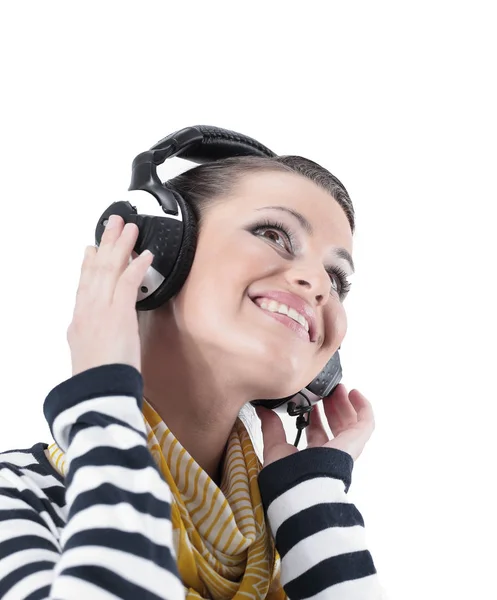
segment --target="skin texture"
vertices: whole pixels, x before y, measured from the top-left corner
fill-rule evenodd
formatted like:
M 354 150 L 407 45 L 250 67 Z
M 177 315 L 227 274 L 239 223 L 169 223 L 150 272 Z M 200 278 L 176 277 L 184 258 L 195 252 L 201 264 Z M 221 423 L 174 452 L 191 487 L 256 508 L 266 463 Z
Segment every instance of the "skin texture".
M 350 274 L 349 263 L 333 254 L 339 246 L 352 254 L 352 233 L 345 213 L 331 195 L 311 181 L 295 173 L 261 172 L 244 176 L 225 198 L 220 198 L 207 209 L 202 220 L 194 263 L 186 283 L 176 297 L 161 309 L 139 313 L 139 328 L 141 344 L 141 369 L 144 380 L 144 395 L 161 416 L 184 447 L 214 480 L 218 481 L 225 446 L 239 411 L 247 401 L 260 398 L 279 398 L 295 393 L 307 385 L 319 372 L 341 344 L 347 329 L 345 310 L 326 268 L 338 266 Z M 285 291 L 297 295 L 314 309 L 317 326 L 316 342 L 303 339 L 255 305 L 251 297 L 267 290 Z M 269 227 L 262 228 L 255 234 L 248 230 L 251 226 L 264 219 L 280 222 L 293 231 L 295 246 L 291 247 L 284 233 Z M 280 210 L 262 208 L 269 206 L 282 206 L 298 211 L 311 223 L 313 234 L 304 231 L 296 218 Z M 281 428 L 270 418 L 266 424 L 278 437 L 281 457 Z

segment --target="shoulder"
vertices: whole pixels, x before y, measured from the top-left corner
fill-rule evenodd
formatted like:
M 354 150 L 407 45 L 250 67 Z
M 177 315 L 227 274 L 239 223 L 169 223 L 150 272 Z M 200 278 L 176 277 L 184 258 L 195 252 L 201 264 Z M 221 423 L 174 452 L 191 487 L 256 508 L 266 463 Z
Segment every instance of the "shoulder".
M 52 467 L 45 452 L 48 447 L 47 443 L 39 442 L 28 448 L 22 448 L 0 451 L 0 492 L 1 496 L 10 495 L 17 490 L 16 496 L 24 498 L 30 504 L 36 503 L 39 507 L 39 500 L 47 499 L 61 506 L 65 505 L 64 494 L 64 480 Z

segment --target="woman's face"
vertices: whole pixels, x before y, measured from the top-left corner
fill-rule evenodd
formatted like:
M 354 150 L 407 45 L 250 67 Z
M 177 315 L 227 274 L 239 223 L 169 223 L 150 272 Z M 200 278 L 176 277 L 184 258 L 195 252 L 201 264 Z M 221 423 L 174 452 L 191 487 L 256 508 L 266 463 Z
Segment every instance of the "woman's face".
M 236 381 L 250 395 L 250 399 L 283 397 L 295 393 L 307 385 L 316 376 L 339 347 L 346 332 L 346 317 L 342 302 L 343 285 L 335 272 L 337 268 L 349 275 L 353 272 L 350 263 L 344 256 L 352 253 L 352 233 L 345 213 L 328 192 L 298 174 L 271 171 L 245 175 L 226 199 L 212 205 L 205 214 L 199 234 L 196 254 L 189 277 L 178 295 L 171 301 L 172 313 L 180 335 L 188 335 L 203 358 L 228 381 Z

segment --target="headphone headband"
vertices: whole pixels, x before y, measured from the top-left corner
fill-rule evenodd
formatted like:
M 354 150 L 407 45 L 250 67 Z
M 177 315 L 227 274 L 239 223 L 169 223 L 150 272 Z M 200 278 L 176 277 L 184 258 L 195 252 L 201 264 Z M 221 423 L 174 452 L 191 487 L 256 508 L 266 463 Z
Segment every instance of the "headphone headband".
M 218 127 L 199 125 L 180 130 L 164 138 L 151 147 L 151 151 L 166 152 L 167 156 L 163 157 L 177 156 L 195 163 L 202 164 L 235 156 L 245 156 L 276 157 L 275 153 L 255 139 L 236 132 Z
M 196 126 L 182 129 L 164 138 L 158 142 L 147 151 L 141 153 L 134 160 L 132 166 L 132 176 L 129 190 L 145 190 L 153 195 L 157 200 L 166 214 L 178 214 L 176 201 L 171 197 L 171 193 L 160 180 L 155 169 L 167 159 L 176 156 L 200 164 L 212 162 L 226 158 L 238 156 L 257 156 L 270 158 L 277 156 L 271 150 L 254 139 L 233 131 L 211 126 Z

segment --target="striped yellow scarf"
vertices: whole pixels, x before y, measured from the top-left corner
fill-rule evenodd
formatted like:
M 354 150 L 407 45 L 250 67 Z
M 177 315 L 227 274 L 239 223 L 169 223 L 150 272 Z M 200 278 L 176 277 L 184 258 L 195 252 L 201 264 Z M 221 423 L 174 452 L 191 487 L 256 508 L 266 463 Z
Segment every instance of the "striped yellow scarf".
M 178 442 L 161 418 L 144 398 L 142 410 L 147 433 L 148 447 L 173 496 L 172 509 L 173 539 L 179 573 L 184 585 L 187 599 L 242 600 L 253 599 L 284 600 L 286 596 L 279 582 L 280 562 L 265 520 L 257 479 L 261 466 L 244 424 L 238 418 L 228 441 L 221 485 L 217 486 Z M 52 465 L 64 477 L 66 473 L 64 453 L 54 442 L 48 448 Z

